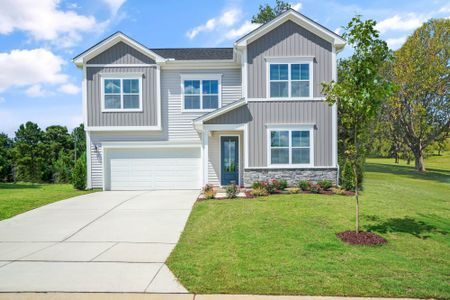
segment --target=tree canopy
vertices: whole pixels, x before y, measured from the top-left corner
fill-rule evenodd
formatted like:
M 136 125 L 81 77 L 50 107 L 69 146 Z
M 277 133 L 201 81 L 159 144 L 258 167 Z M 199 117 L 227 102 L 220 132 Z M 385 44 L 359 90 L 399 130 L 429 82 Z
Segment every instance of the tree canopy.
M 270 6 L 269 4 L 259 5 L 259 10 L 257 14 L 252 17 L 251 22 L 254 23 L 262 24 L 270 21 L 291 8 L 291 4 L 288 3 L 281 0 L 276 0 L 276 3 L 274 7 Z

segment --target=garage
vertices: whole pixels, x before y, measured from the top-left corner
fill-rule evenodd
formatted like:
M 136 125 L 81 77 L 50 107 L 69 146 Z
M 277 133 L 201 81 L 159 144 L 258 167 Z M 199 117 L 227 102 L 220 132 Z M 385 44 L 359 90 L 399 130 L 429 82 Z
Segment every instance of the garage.
M 199 189 L 201 186 L 201 153 L 199 147 L 182 147 L 178 148 L 149 148 L 127 149 L 117 149 L 115 148 L 105 149 L 105 190 L 143 190 L 166 189 Z

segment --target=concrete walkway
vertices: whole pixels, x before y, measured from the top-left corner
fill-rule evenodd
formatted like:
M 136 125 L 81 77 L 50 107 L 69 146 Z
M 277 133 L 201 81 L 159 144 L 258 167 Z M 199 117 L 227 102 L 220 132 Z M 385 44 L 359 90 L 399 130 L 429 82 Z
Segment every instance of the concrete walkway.
M 187 293 L 164 263 L 178 240 L 199 191 L 160 191 L 132 192 L 101 192 L 80 196 L 51 204 L 0 222 L 0 292 L 118 292 L 147 293 Z

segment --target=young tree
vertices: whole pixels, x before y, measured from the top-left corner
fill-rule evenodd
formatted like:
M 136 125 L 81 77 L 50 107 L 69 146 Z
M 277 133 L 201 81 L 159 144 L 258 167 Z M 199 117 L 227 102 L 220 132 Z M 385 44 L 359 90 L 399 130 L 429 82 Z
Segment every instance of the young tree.
M 276 0 L 276 3 L 274 7 L 272 7 L 268 4 L 263 5 L 259 5 L 259 12 L 255 15 L 252 17 L 251 22 L 254 23 L 262 24 L 270 21 L 291 8 L 291 4 L 288 3 L 281 0 Z
M 0 133 L 0 181 L 7 181 L 11 179 L 12 173 L 11 153 L 10 153 L 13 143 L 11 139 L 5 134 L 4 133 Z
M 376 116 L 383 101 L 391 92 L 391 84 L 381 77 L 382 68 L 386 61 L 390 57 L 390 53 L 385 42 L 379 38 L 379 33 L 375 28 L 376 22 L 372 20 L 361 21 L 360 16 L 355 16 L 347 25 L 343 36 L 354 50 L 353 54 L 349 57 L 340 61 L 338 82 L 323 83 L 323 90 L 329 105 L 338 104 L 340 124 L 345 128 L 347 140 L 342 142 L 347 144 L 347 150 L 343 154 L 350 164 L 354 175 L 356 208 L 356 233 L 359 233 L 359 200 L 358 192 L 359 188 L 358 169 L 359 164 L 363 162 L 367 148 L 367 139 L 370 132 L 370 125 Z
M 424 158 L 425 148 L 437 140 L 447 138 L 450 130 L 450 102 L 449 98 L 450 86 L 450 19 L 432 19 L 423 25 L 412 34 L 401 48 L 396 52 L 393 67 L 393 78 L 398 90 L 389 100 L 389 104 L 394 112 L 392 121 L 397 123 L 401 131 L 401 136 L 414 155 L 415 159 L 415 166 L 418 171 L 425 171 Z

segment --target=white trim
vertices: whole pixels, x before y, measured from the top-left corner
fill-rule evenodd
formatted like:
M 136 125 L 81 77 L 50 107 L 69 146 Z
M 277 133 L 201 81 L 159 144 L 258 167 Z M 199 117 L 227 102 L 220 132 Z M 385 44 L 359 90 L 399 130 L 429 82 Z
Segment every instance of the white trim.
M 83 66 L 90 67 L 106 67 L 110 68 L 115 67 L 151 67 L 160 66 L 157 64 L 86 64 Z
M 162 102 L 161 97 L 161 81 L 160 76 L 161 78 L 161 70 L 159 64 L 156 68 L 156 88 L 157 86 L 156 93 L 156 97 L 157 105 L 156 103 L 157 109 L 157 127 L 161 128 L 162 117 L 161 102 Z
M 72 61 L 80 68 L 84 63 L 120 42 L 123 42 L 128 45 L 140 52 L 152 58 L 157 62 L 162 62 L 166 61 L 165 59 L 149 49 L 120 32 L 117 32 L 104 40 L 97 45 L 75 57 Z
M 337 110 L 337 105 L 335 102 L 332 106 L 332 163 L 334 166 L 338 166 L 338 160 L 337 162 L 338 154 L 338 134 L 337 125 L 338 121 Z M 332 48 L 332 80 L 336 82 L 337 80 L 337 69 L 336 54 L 336 50 L 334 46 Z
M 281 125 L 283 124 L 274 125 L 266 124 L 266 136 L 267 164 L 268 168 L 306 168 L 314 166 L 314 125 L 310 124 L 303 124 L 287 125 L 289 124 Z M 271 131 L 289 131 L 288 139 L 289 138 L 288 148 L 289 154 L 289 164 L 271 164 Z M 309 131 L 310 143 L 309 147 L 310 159 L 310 164 L 292 164 L 292 131 Z
M 114 112 L 143 112 L 143 92 L 142 88 L 143 88 L 142 80 L 143 74 L 128 73 L 120 74 L 122 73 L 112 74 L 106 74 L 100 73 L 101 87 L 101 113 Z M 120 80 L 120 92 L 121 108 L 117 109 L 109 109 L 105 108 L 105 99 L 104 84 L 105 80 Z M 123 108 L 124 104 L 123 80 L 127 79 L 139 80 L 139 108 Z
M 91 152 L 91 143 L 90 132 L 86 131 L 85 130 L 86 138 L 86 155 L 87 175 L 87 186 L 86 184 L 87 189 L 91 189 L 92 187 L 92 178 L 91 180 L 92 173 Z
M 240 134 L 227 134 L 223 133 L 218 135 L 219 139 L 219 160 L 220 170 L 219 174 L 220 178 L 219 183 L 221 187 L 222 185 L 222 156 L 221 158 L 222 152 L 222 137 L 238 137 L 238 186 L 241 186 L 241 167 L 240 169 L 241 163 L 241 154 L 240 156 L 241 148 Z
M 205 73 L 201 74 L 197 73 L 189 74 L 191 73 L 180 73 L 181 99 L 181 113 L 202 112 L 211 112 L 217 109 L 221 109 L 222 95 L 222 80 L 223 74 L 219 74 Z M 200 94 L 195 96 L 200 96 L 200 109 L 185 109 L 185 103 L 184 82 L 187 80 L 195 80 L 200 81 Z M 203 90 L 202 86 L 203 84 L 203 80 L 218 80 L 218 107 L 210 109 L 203 109 Z M 210 95 L 215 95 L 214 93 Z
M 145 148 L 196 148 L 201 147 L 201 143 L 188 143 L 160 142 L 102 142 L 102 148 L 105 149 L 115 148 L 116 149 L 124 149 Z
M 228 131 L 238 130 L 240 131 L 244 130 L 245 126 L 245 124 L 204 124 L 203 126 L 204 130 L 215 131 L 221 131 L 219 130 Z
M 249 125 L 247 122 L 244 126 L 244 164 L 244 168 L 248 168 L 249 164 Z
M 245 47 L 242 52 L 242 60 L 241 64 L 242 64 L 241 76 L 242 76 L 241 80 L 242 88 L 241 86 L 242 92 L 242 96 L 243 98 L 247 98 L 248 94 L 248 71 L 247 52 L 247 48 Z
M 310 59 L 310 57 L 298 57 L 284 60 L 286 59 L 274 58 L 266 57 L 266 99 L 277 100 L 311 100 L 314 98 L 313 81 L 313 59 Z M 291 97 L 292 90 L 291 89 L 292 84 L 291 73 L 292 64 L 309 64 L 309 97 Z M 281 81 L 282 82 L 288 82 L 288 97 L 270 97 L 270 82 L 271 84 L 270 76 L 270 64 L 288 64 L 288 80 L 277 80 L 273 82 Z M 307 81 L 305 80 L 293 80 L 296 81 Z
M 83 66 L 83 70 L 82 75 L 83 76 L 82 81 L 82 95 L 83 115 L 83 120 L 85 128 L 88 126 L 88 113 L 87 94 L 87 70 L 85 66 Z
M 291 166 L 283 166 L 279 167 L 276 165 L 272 165 L 274 166 L 260 167 L 249 167 L 245 169 L 249 169 L 251 170 L 256 169 L 339 169 L 334 166 L 309 166 L 305 167 Z
M 87 131 L 160 131 L 162 130 L 161 126 L 89 126 L 84 128 Z
M 110 174 L 110 170 L 106 170 L 106 161 L 107 149 L 102 145 L 102 190 L 105 191 L 106 191 L 106 175 L 107 173 Z
M 248 97 L 247 102 L 268 102 L 287 101 L 324 101 L 325 99 L 325 97 L 314 97 L 312 98 L 249 98 Z
M 267 23 L 262 25 L 252 32 L 244 36 L 235 42 L 235 46 L 242 47 L 246 46 L 252 42 L 270 31 L 275 28 L 289 20 L 294 22 L 317 35 L 339 47 L 339 48 L 343 48 L 345 44 L 345 40 L 339 36 L 317 24 L 296 11 L 291 9 L 271 21 Z
M 209 168 L 209 134 L 208 130 L 204 130 L 202 133 L 202 147 L 201 151 L 202 159 L 202 178 L 203 186 L 207 184 L 208 184 L 209 178 L 208 170 Z

